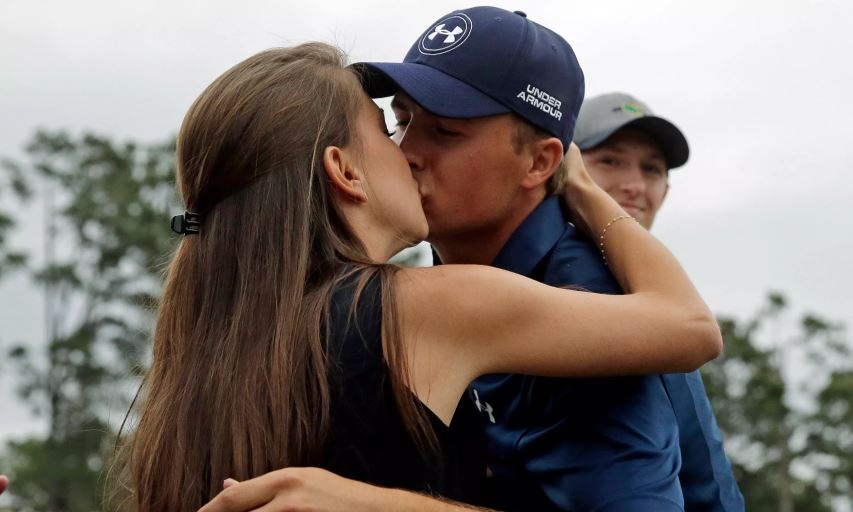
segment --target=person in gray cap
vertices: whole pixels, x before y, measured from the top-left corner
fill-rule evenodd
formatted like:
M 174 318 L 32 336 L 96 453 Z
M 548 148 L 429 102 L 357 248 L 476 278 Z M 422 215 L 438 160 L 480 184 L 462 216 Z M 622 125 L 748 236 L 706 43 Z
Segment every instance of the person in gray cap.
M 669 171 L 684 165 L 689 157 L 689 145 L 682 131 L 669 120 L 654 114 L 647 104 L 626 93 L 614 92 L 589 98 L 582 103 L 575 133 L 575 142 L 581 150 L 585 165 L 594 180 L 646 228 L 650 229 L 669 190 Z M 671 398 L 678 425 L 682 464 L 679 474 L 686 510 L 743 510 L 743 500 L 723 448 L 722 438 L 700 376 L 697 371 L 687 374 L 668 374 L 662 376 L 663 384 Z
M 647 105 L 628 94 L 616 92 L 601 95 L 586 100 L 581 107 L 574 141 L 583 152 L 585 163 L 594 180 L 612 196 L 645 227 L 649 229 L 668 192 L 668 170 L 680 167 L 688 161 L 689 147 L 685 137 L 675 125 L 666 119 L 655 115 Z

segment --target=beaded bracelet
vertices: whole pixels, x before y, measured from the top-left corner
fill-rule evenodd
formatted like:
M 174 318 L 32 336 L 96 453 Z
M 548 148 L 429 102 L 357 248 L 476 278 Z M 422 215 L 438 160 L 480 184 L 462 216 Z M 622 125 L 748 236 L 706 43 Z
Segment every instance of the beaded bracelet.
M 621 215 L 614 218 L 607 223 L 603 229 L 599 238 L 599 248 L 604 262 L 607 266 L 607 260 L 605 252 L 605 235 L 610 226 L 619 221 L 625 219 L 632 219 L 635 221 L 637 219 L 629 215 Z

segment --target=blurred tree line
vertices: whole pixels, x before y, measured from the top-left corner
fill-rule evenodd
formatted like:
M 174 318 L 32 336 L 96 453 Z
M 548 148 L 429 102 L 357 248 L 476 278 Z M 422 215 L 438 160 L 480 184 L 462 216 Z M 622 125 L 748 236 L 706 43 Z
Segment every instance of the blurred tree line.
M 24 272 L 45 292 L 44 340 L 8 340 L 0 329 L 0 345 L 6 353 L 2 371 L 14 373 L 18 395 L 46 425 L 45 433 L 9 441 L 0 450 L 0 471 L 11 476 L 10 496 L 0 497 L 16 511 L 85 512 L 101 509 L 107 471 L 118 425 L 128 407 L 146 362 L 152 315 L 164 270 L 177 239 L 168 228 L 169 217 L 182 210 L 174 191 L 174 143 L 171 139 L 159 144 L 120 143 L 91 133 L 76 137 L 61 131 L 38 131 L 27 146 L 24 161 L 0 160 L 0 278 L 11 272 Z M 786 322 L 790 315 L 785 297 L 771 293 L 765 306 L 749 319 L 719 318 L 727 349 L 722 357 L 703 368 L 705 379 L 749 512 L 840 511 L 853 492 L 853 355 L 842 328 L 816 315 L 805 315 L 793 330 Z M 8 235 L 15 229 L 41 230 L 45 236 L 44 258 L 38 259 L 12 247 Z M 34 226 L 26 219 L 16 218 L 8 206 L 13 200 L 42 207 L 45 224 Z M 813 377 L 798 386 L 786 373 L 794 363 Z M 417 261 L 417 253 L 409 254 L 408 262 Z
M 46 434 L 7 442 L 0 461 L 0 471 L 7 472 L 14 483 L 10 489 L 16 509 L 44 512 L 100 510 L 105 470 L 114 442 L 114 434 L 145 363 L 152 312 L 160 286 L 162 269 L 175 242 L 168 229 L 169 216 L 178 209 L 174 187 L 174 145 L 172 141 L 147 146 L 118 142 L 89 133 L 76 138 L 64 132 L 39 132 L 28 142 L 26 162 L 3 161 L 2 170 L 10 186 L 3 191 L 25 201 L 37 198 L 44 212 L 44 226 L 32 225 L 30 219 L 18 219 L 18 229 L 44 230 L 45 246 L 42 262 L 5 248 L 0 250 L 15 267 L 24 272 L 45 292 L 44 340 L 0 340 L 9 347 L 4 371 L 15 371 L 16 390 L 26 405 L 47 424 Z
M 853 485 L 853 349 L 841 326 L 813 314 L 802 315 L 794 328 L 789 326 L 790 318 L 787 299 L 780 293 L 770 293 L 764 306 L 749 319 L 742 321 L 726 317 L 718 318 L 725 344 L 724 355 L 703 367 L 703 377 L 720 426 L 726 436 L 726 447 L 746 502 L 746 510 L 753 512 L 777 512 L 850 510 Z

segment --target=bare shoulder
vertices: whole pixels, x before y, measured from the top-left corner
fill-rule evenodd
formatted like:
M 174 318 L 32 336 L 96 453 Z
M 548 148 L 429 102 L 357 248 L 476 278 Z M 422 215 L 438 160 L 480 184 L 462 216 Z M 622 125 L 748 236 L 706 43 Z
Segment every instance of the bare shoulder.
M 455 324 L 455 333 L 467 331 L 459 325 L 501 315 L 507 308 L 518 307 L 530 298 L 548 287 L 519 275 L 496 268 L 480 265 L 442 265 L 437 267 L 404 269 L 398 273 L 395 285 L 401 310 L 410 321 L 426 321 L 439 320 L 445 329 Z
M 404 340 L 419 357 L 414 358 L 416 373 L 418 363 L 424 363 L 423 375 L 430 384 L 448 385 L 450 381 L 457 382 L 460 395 L 465 386 L 482 373 L 482 368 L 494 366 L 490 358 L 499 351 L 484 357 L 486 342 L 493 343 L 512 330 L 511 325 L 519 299 L 526 296 L 526 278 L 492 267 L 477 265 L 443 265 L 430 268 L 405 269 L 397 273 L 395 287 Z M 454 407 L 459 397 L 454 396 L 452 401 Z
M 404 300 L 414 300 L 414 302 L 424 302 L 444 298 L 452 302 L 493 290 L 501 290 L 509 286 L 523 286 L 528 281 L 534 286 L 536 283 L 516 274 L 492 267 L 481 265 L 442 265 L 428 268 L 406 268 L 397 273 L 395 287 Z

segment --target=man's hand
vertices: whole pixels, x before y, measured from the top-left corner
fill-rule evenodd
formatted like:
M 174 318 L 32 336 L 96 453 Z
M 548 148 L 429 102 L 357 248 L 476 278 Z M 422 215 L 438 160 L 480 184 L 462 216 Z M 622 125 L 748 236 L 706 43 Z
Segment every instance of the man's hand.
M 0 475 L 0 494 L 1 494 L 7 489 L 9 482 L 9 478 L 4 475 Z
M 241 483 L 229 478 L 224 483 L 224 490 L 197 512 L 246 512 L 258 509 L 268 512 L 286 511 L 293 512 L 303 511 L 322 512 L 369 512 L 405 510 L 415 512 L 459 512 L 485 509 L 479 509 L 396 489 L 383 488 L 348 479 L 319 468 L 284 468 Z

